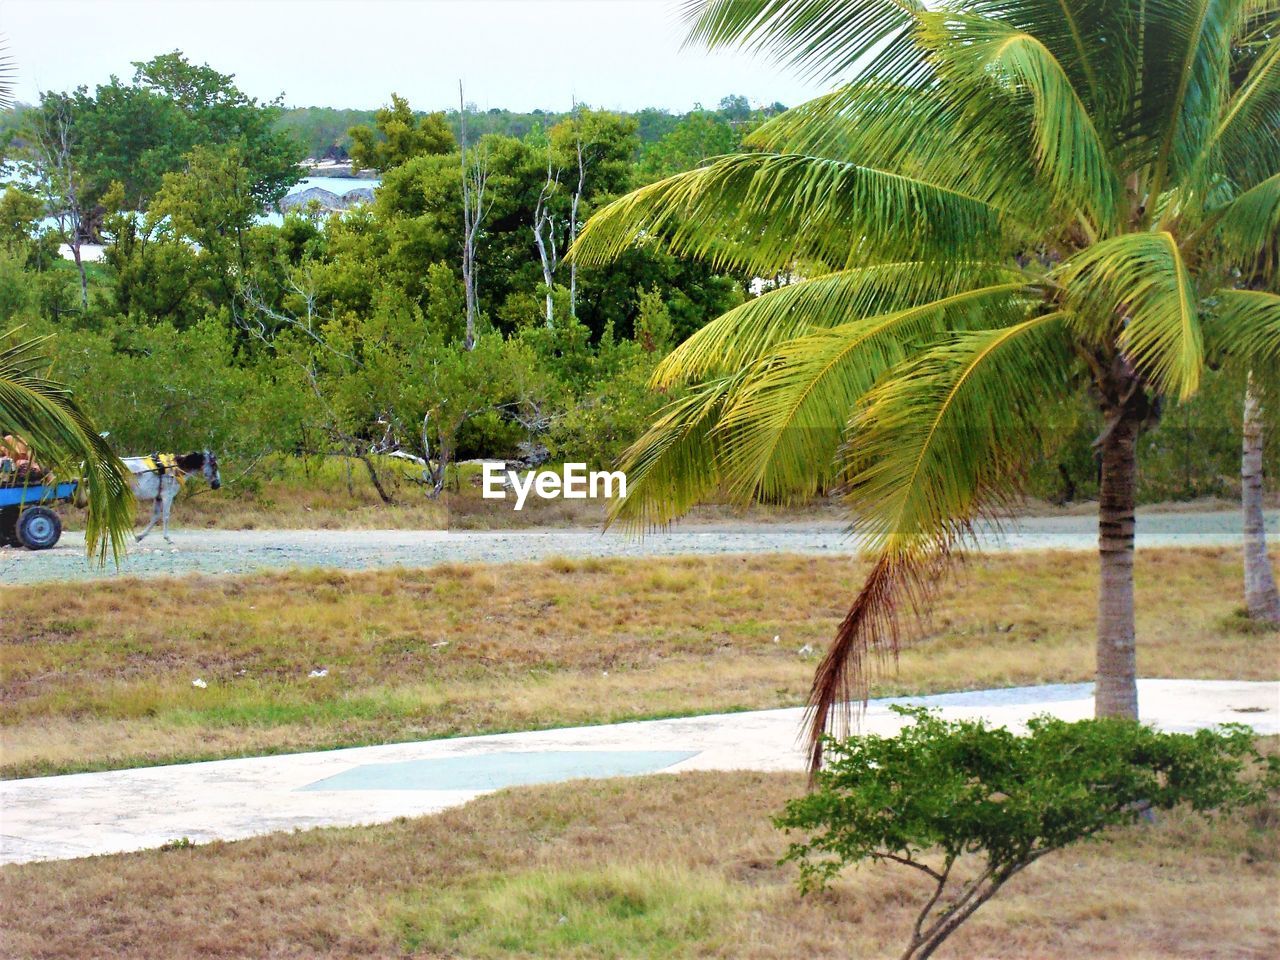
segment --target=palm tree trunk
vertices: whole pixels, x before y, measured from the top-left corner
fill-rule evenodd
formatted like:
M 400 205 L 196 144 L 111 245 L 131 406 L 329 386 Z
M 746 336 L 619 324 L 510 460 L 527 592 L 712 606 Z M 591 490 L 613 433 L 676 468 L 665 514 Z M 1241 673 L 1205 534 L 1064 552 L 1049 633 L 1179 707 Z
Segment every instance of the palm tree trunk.
M 1245 392 L 1243 419 L 1243 442 L 1242 446 L 1241 493 L 1244 527 L 1244 583 L 1246 607 L 1250 618 L 1273 623 L 1280 622 L 1280 600 L 1267 550 L 1262 499 L 1264 489 L 1262 404 L 1250 373 Z
M 1101 479 L 1099 513 L 1100 582 L 1097 631 L 1097 669 L 1095 695 L 1096 716 L 1137 718 L 1136 656 L 1133 582 L 1135 510 L 1136 444 L 1140 423 L 1122 412 L 1101 440 Z

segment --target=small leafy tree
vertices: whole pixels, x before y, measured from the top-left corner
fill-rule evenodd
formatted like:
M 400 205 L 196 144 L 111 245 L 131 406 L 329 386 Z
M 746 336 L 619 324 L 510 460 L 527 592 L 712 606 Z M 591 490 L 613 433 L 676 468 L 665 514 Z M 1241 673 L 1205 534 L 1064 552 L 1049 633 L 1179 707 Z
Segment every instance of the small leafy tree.
M 381 108 L 375 112 L 373 126 L 361 125 L 352 127 L 347 131 L 352 143 L 350 154 L 353 172 L 366 168 L 378 171 L 385 171 L 401 165 L 417 156 L 450 154 L 457 148 L 457 143 L 442 112 L 415 115 L 406 99 L 392 92 L 390 106 Z
M 914 721 L 897 736 L 865 736 L 827 742 L 829 765 L 815 774 L 815 790 L 791 802 L 775 822 L 781 829 L 810 833 L 809 839 L 791 845 L 785 859 L 800 866 L 802 892 L 823 885 L 848 865 L 864 861 L 889 861 L 920 871 L 934 887 L 917 916 L 902 960 L 921 960 L 932 955 L 942 942 L 1020 871 L 1043 856 L 1074 843 L 1099 837 L 1107 828 L 1132 823 L 1150 811 L 1186 805 L 1205 815 L 1263 803 L 1280 783 L 1280 758 L 1259 756 L 1250 729 L 1240 724 L 1188 734 L 1163 733 L 1132 721 L 1110 718 L 1068 722 L 1044 716 L 1030 720 L 1026 737 L 976 721 L 947 721 L 923 708 L 893 708 Z

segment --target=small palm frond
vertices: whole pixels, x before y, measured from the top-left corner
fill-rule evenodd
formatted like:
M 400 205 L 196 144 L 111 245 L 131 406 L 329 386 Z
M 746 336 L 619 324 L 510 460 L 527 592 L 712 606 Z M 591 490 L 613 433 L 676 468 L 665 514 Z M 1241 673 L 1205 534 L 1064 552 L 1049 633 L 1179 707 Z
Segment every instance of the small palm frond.
M 813 77 L 828 80 L 849 72 L 867 57 L 903 38 L 924 6 L 914 0 L 692 0 L 684 5 L 692 27 L 687 42 L 716 47 L 732 45 L 754 52 L 768 52 Z
M 613 503 L 605 526 L 621 521 L 628 528 L 643 531 L 665 526 L 719 488 L 719 443 L 713 431 L 727 398 L 740 383 L 743 374 L 703 382 L 687 395 L 674 401 L 662 410 L 647 431 L 624 452 L 619 462 L 627 477 L 627 495 Z
M 8 109 L 14 106 L 13 79 L 16 73 L 16 66 L 12 56 L 8 53 L 7 44 L 0 40 L 0 109 Z
M 1174 237 L 1166 231 L 1126 234 L 1091 245 L 1061 266 L 1057 274 L 1082 333 L 1093 336 L 1106 335 L 1120 325 L 1119 345 L 1159 391 L 1189 398 L 1198 388 L 1203 365 L 1203 342 L 1194 283 Z
M 118 563 L 133 525 L 134 503 L 126 469 L 95 429 L 69 390 L 40 372 L 48 363 L 41 350 L 48 337 L 18 341 L 14 330 L 0 337 L 0 434 L 14 434 L 26 442 L 43 465 L 62 476 L 80 476 L 88 496 L 86 543 L 89 555 L 104 563 L 109 550 Z
M 1021 281 L 959 292 L 943 299 L 876 316 L 864 318 L 783 343 L 732 398 L 717 430 L 723 436 L 722 473 L 734 499 L 779 502 L 808 497 L 830 486 L 837 470 L 836 455 L 845 437 L 844 429 L 859 401 L 883 374 L 903 359 L 906 346 L 928 341 L 947 330 L 971 328 L 1026 314 L 1018 299 L 1027 289 Z
M 1138 124 L 1150 137 L 1155 151 L 1149 197 L 1155 198 L 1193 172 L 1205 142 L 1210 139 L 1230 93 L 1229 75 L 1233 40 L 1242 23 L 1245 0 L 1148 0 L 1144 9 L 1145 35 L 1143 39 L 1144 89 L 1160 95 L 1144 97 L 1138 108 Z
M 1265 46 L 1243 82 L 1224 106 L 1222 116 L 1210 135 L 1206 137 L 1196 161 L 1197 180 L 1204 182 L 1216 175 L 1226 175 L 1239 189 L 1247 189 L 1274 174 L 1280 166 L 1280 42 L 1273 41 Z
M 1280 367 L 1280 295 L 1271 292 L 1239 289 L 1217 290 L 1212 298 L 1211 320 L 1206 324 L 1206 339 L 1210 355 L 1231 365 L 1242 372 L 1252 370 L 1265 371 L 1272 379 Z
M 818 670 L 810 696 L 810 744 L 816 768 L 824 734 L 850 719 L 851 702 L 866 699 L 868 658 L 895 656 L 905 629 L 901 614 L 904 609 L 921 609 L 981 515 L 1003 512 L 1016 494 L 1028 464 L 1027 452 L 1037 441 L 1034 412 L 1047 398 L 1066 391 L 1071 364 L 1063 314 L 1052 312 L 1004 328 L 957 334 L 907 361 L 868 393 L 856 420 L 847 455 L 856 468 L 847 496 L 854 518 L 854 532 L 877 561 Z
M 939 271 L 938 265 L 917 260 L 856 267 L 782 286 L 739 305 L 697 330 L 657 366 L 651 385 L 661 389 L 707 377 L 734 373 L 765 358 L 782 342 L 858 319 L 922 305 L 973 289 L 997 283 L 1027 282 L 1027 278 L 1017 269 L 989 263 L 958 263 Z
M 969 99 L 968 109 L 975 114 L 992 109 L 993 87 L 1014 98 L 1027 97 L 1031 111 L 1030 131 L 1035 147 L 1035 161 L 1042 177 L 1054 193 L 1057 206 L 1070 210 L 1083 210 L 1103 233 L 1112 232 L 1119 218 L 1123 191 L 1118 175 L 1089 110 L 1055 55 L 1038 38 L 990 18 L 941 13 L 924 15 L 919 41 L 934 51 L 940 74 L 955 96 Z
M 1003 211 L 991 203 L 922 180 L 831 159 L 811 156 L 750 154 L 725 157 L 709 165 L 662 180 L 609 203 L 589 220 L 570 252 L 580 263 L 593 265 L 611 261 L 639 240 L 657 241 L 676 254 L 704 258 L 717 267 L 748 270 L 763 276 L 790 270 L 798 260 L 806 259 L 836 267 L 890 260 L 972 258 L 976 253 L 1000 246 Z
M 1276 173 L 1222 207 L 1210 214 L 1211 235 L 1218 241 L 1230 261 L 1236 264 L 1243 264 L 1259 273 L 1269 276 L 1280 270 L 1280 173 Z

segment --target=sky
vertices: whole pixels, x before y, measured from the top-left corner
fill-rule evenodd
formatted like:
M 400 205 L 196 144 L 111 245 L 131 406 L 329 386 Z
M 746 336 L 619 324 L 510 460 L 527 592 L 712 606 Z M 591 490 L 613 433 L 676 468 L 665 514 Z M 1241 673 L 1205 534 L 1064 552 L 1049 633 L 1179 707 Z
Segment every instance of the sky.
M 726 94 L 746 95 L 753 104 L 780 101 L 790 106 L 822 91 L 759 56 L 682 47 L 686 29 L 676 0 L 265 0 L 0 0 L 0 29 L 17 67 L 16 99 L 33 103 L 41 89 L 62 90 L 103 82 L 113 73 L 126 80 L 132 76 L 131 62 L 175 49 L 236 77 L 241 90 L 265 100 L 283 93 L 286 105 L 370 108 L 386 103 L 394 90 L 418 109 L 456 107 L 458 80 L 465 84 L 466 99 L 480 108 L 567 110 L 575 100 L 598 108 L 628 110 L 654 105 L 682 113 L 698 103 L 713 107 Z

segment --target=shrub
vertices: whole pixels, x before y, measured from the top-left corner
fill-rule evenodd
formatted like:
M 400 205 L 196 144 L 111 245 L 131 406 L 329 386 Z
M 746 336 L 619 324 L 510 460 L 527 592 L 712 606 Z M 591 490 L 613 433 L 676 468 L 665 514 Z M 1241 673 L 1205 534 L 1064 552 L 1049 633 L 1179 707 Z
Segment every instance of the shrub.
M 934 888 L 918 915 L 902 960 L 930 957 L 941 943 L 1015 875 L 1042 856 L 1079 841 L 1098 838 L 1110 827 L 1133 823 L 1150 812 L 1184 805 L 1207 815 L 1268 802 L 1269 791 L 1280 785 L 1280 758 L 1264 759 L 1256 750 L 1250 728 L 1238 724 L 1191 734 L 1163 733 L 1129 720 L 1095 719 L 1071 723 L 1046 717 L 1030 720 L 1026 737 L 976 721 L 946 721 L 924 709 L 894 708 L 914 721 L 896 737 L 866 736 L 827 742 L 828 765 L 816 775 L 813 792 L 790 802 L 775 823 L 784 830 L 810 833 L 809 839 L 792 844 L 784 860 L 799 863 L 802 891 L 821 886 L 851 863 L 890 861 L 916 870 L 929 879 Z

